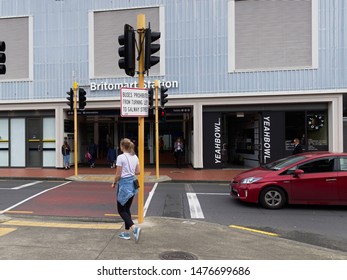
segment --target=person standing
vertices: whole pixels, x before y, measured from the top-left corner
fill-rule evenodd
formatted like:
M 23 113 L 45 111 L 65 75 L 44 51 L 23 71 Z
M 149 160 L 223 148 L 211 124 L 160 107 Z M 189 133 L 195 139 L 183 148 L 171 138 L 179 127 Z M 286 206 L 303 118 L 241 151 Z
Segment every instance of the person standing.
M 135 175 L 140 174 L 139 160 L 137 156 L 134 151 L 134 144 L 127 138 L 123 138 L 120 143 L 120 148 L 123 153 L 118 155 L 116 163 L 116 174 L 114 180 L 112 184 L 112 188 L 115 188 L 118 182 L 117 195 L 117 209 L 119 214 L 123 220 L 125 224 L 125 231 L 120 233 L 118 237 L 125 240 L 131 239 L 131 231 L 133 235 L 136 243 L 140 240 L 139 239 L 141 228 L 137 226 L 135 226 L 131 216 L 131 212 L 130 209 L 135 195 L 138 191 L 134 186 Z
M 159 139 L 159 151 L 162 152 L 164 151 L 164 141 L 162 135 Z
M 116 163 L 117 153 L 116 148 L 115 150 L 113 146 L 110 142 L 107 154 L 107 160 L 110 164 L 112 169 L 116 167 Z
M 177 168 L 181 168 L 181 164 L 183 152 L 183 146 L 184 148 L 183 142 L 182 142 L 180 137 L 178 137 L 175 142 L 174 145 L 174 150 L 176 162 L 176 166 Z
M 94 168 L 95 167 L 95 163 L 97 152 L 97 147 L 95 143 L 94 144 L 94 140 L 91 140 L 89 145 L 88 146 L 88 151 L 91 156 L 90 160 L 89 158 L 88 160 L 91 168 Z
M 292 153 L 293 155 L 298 154 L 303 152 L 302 145 L 301 147 L 300 140 L 297 138 L 296 138 L 293 140 L 294 144 L 294 148 Z
M 62 153 L 63 157 L 64 167 L 66 170 L 70 169 L 70 152 L 71 150 L 69 145 L 65 139 L 63 146 L 62 144 Z

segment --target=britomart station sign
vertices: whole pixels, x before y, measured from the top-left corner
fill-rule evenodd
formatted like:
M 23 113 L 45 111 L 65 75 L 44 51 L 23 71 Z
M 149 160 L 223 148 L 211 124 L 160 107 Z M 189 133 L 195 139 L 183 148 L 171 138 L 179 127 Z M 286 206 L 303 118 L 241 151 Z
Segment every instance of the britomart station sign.
M 138 83 L 139 82 L 135 81 L 134 82 L 126 83 L 115 83 L 101 82 L 99 83 L 95 82 L 91 82 L 90 85 L 90 91 L 112 91 L 119 90 L 122 88 L 136 88 L 138 87 Z M 174 88 L 178 88 L 179 83 L 177 82 L 179 81 L 159 81 L 159 87 L 164 85 L 167 89 Z M 154 88 L 154 81 L 145 81 L 144 83 L 144 87 L 147 88 Z

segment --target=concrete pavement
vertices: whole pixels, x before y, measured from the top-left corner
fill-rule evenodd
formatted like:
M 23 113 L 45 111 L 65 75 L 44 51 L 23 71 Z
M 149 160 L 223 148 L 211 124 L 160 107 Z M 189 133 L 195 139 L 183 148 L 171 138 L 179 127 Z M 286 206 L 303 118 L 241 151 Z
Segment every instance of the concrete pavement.
M 137 260 L 158 260 L 162 259 L 181 260 L 195 259 L 200 260 L 347 260 L 347 253 L 313 246 L 259 233 L 254 233 L 219 225 L 198 221 L 156 217 L 147 217 L 141 225 L 142 230 L 139 243 L 135 243 L 133 239 L 129 240 L 118 239 L 117 235 L 121 230 L 122 224 L 116 223 L 93 223 L 73 221 L 61 221 L 45 219 L 27 220 L 14 219 L 4 216 L 0 216 L 0 260 Z

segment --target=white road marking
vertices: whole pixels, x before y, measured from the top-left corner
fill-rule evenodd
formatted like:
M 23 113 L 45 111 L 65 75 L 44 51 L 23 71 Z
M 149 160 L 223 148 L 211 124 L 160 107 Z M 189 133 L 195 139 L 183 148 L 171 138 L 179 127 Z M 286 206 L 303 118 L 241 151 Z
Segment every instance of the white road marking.
M 17 190 L 32 186 L 43 182 L 41 181 L 37 181 L 30 183 L 22 185 L 21 185 L 17 187 L 12 188 L 13 190 Z
M 151 201 L 154 195 L 156 189 L 158 185 L 158 183 L 155 183 L 154 187 L 152 189 L 149 193 L 149 195 L 146 201 L 144 208 L 144 218 L 146 215 L 146 213 L 149 207 Z
M 227 193 L 195 193 L 198 195 L 228 195 L 228 196 L 231 194 Z
M 204 219 L 204 215 L 198 199 L 196 193 L 186 193 L 188 200 L 190 210 L 191 218 L 202 219 Z
M 195 193 L 193 187 L 189 184 L 185 184 L 186 193 L 189 205 L 190 210 L 191 218 L 202 219 L 204 219 L 204 215 L 198 199 L 197 195 L 231 195 L 228 193 Z M 155 183 L 155 184 L 152 189 L 149 193 L 149 195 L 144 206 L 144 217 L 145 217 L 150 204 L 155 192 L 157 187 L 158 187 L 158 183 Z
M 60 187 L 65 185 L 71 182 L 66 182 L 64 183 L 59 185 L 45 190 L 30 197 L 10 207 L 2 211 L 0 211 L 0 215 L 26 202 L 38 196 L 51 190 L 53 190 Z

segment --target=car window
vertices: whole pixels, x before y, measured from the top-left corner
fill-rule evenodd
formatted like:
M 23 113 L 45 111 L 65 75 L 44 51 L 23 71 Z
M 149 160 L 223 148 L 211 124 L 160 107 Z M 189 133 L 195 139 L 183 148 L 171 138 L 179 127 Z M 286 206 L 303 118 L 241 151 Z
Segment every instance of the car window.
M 340 166 L 340 170 L 343 171 L 347 171 L 347 157 L 341 157 L 339 160 Z
M 299 156 L 295 155 L 297 156 L 290 156 L 286 158 L 281 159 L 265 165 L 264 164 L 263 168 L 273 170 L 279 170 L 288 166 L 292 164 L 302 160 L 305 159 L 305 156 Z
M 304 173 L 314 173 L 331 172 L 335 171 L 335 158 L 323 158 L 325 159 L 314 160 L 307 162 L 301 165 L 298 165 L 298 169 L 300 169 L 304 171 Z

